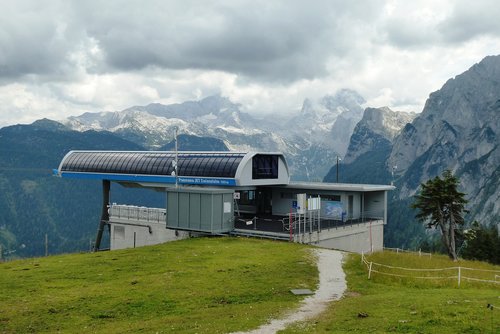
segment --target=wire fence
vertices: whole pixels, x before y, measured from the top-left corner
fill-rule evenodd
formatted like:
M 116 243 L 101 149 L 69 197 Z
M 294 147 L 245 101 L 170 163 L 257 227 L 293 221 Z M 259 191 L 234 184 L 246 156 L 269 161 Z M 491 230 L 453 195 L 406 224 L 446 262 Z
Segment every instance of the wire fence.
M 431 280 L 445 280 L 456 281 L 459 287 L 463 281 L 500 284 L 500 270 L 494 270 L 471 268 L 459 266 L 457 267 L 433 268 L 410 268 L 395 266 L 368 261 L 363 252 L 361 260 L 368 270 L 368 279 L 372 278 L 373 274 L 377 274 L 395 277 L 416 279 Z

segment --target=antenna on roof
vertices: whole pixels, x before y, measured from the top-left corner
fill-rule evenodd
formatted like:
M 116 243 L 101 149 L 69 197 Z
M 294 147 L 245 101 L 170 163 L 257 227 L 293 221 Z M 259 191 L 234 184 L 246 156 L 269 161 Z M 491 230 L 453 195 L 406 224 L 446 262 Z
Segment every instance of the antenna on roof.
M 177 189 L 178 187 L 178 140 L 177 136 L 178 128 L 176 127 L 174 127 L 174 131 L 175 149 L 175 159 L 172 163 L 174 170 L 173 174 L 175 175 L 175 185 Z

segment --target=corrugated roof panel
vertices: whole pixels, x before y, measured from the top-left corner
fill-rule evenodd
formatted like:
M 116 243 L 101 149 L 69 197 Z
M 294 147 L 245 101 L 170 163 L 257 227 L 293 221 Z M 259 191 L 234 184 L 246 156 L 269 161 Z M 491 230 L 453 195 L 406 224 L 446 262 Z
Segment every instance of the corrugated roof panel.
M 96 173 L 147 175 L 166 175 L 170 176 L 174 169 L 172 162 L 175 158 L 175 152 L 134 152 L 72 151 L 62 161 L 59 172 Z M 246 153 L 210 152 L 178 152 L 178 176 L 211 177 L 234 178 L 239 164 L 242 160 Z

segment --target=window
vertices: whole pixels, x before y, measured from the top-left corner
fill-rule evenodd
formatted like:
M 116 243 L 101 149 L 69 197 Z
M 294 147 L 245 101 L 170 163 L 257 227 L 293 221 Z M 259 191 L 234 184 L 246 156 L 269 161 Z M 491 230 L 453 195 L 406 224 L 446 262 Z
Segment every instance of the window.
M 321 195 L 321 198 L 326 200 L 331 201 L 340 202 L 341 200 L 341 196 L 339 195 Z
M 308 197 L 316 198 L 317 197 L 321 197 L 321 200 L 328 201 L 333 201 L 340 202 L 341 200 L 341 196 L 339 195 L 321 194 L 308 194 Z
M 255 155 L 252 160 L 252 179 L 278 179 L 278 155 Z
M 253 190 L 245 190 L 240 192 L 240 198 L 238 203 L 241 205 L 255 205 L 255 191 Z

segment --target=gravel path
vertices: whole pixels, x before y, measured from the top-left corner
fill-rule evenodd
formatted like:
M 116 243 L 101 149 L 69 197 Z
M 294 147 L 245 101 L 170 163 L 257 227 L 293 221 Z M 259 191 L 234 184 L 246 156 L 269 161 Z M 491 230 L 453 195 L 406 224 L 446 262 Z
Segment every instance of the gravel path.
M 340 299 L 346 289 L 345 275 L 342 268 L 342 263 L 343 253 L 339 251 L 324 249 L 315 249 L 318 258 L 319 280 L 319 286 L 313 295 L 307 297 L 302 303 L 299 309 L 295 310 L 281 319 L 276 319 L 252 331 L 246 332 L 239 332 L 235 334 L 271 334 L 283 329 L 294 322 L 301 321 L 314 317 L 324 311 L 329 302 Z

